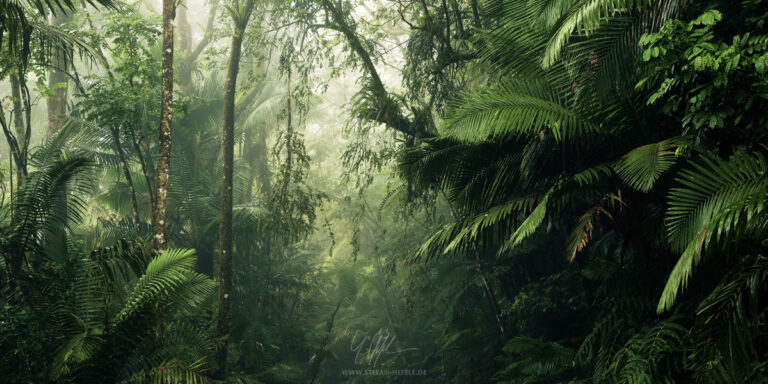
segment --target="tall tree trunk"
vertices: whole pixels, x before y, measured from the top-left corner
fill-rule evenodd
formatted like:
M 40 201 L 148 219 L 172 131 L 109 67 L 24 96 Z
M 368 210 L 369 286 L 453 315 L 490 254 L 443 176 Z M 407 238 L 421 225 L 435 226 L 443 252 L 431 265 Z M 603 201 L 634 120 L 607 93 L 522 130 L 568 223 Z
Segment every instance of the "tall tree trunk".
M 191 27 L 188 20 L 187 13 L 187 7 L 183 5 L 177 8 L 176 23 L 178 30 L 179 45 L 178 49 L 184 52 L 189 52 L 191 45 L 192 34 L 191 31 Z
M 242 203 L 250 202 L 254 194 L 254 184 L 258 178 L 259 190 L 257 191 L 269 201 L 269 197 L 268 191 L 270 186 L 264 187 L 264 175 L 269 183 L 269 174 L 268 153 L 266 145 L 266 128 L 255 128 L 245 130 L 245 135 L 242 155 L 244 160 L 249 166 L 248 179 L 245 186 L 245 192 Z M 242 119 L 245 111 L 254 107 L 254 100 L 261 94 L 264 89 L 264 82 L 254 86 L 244 95 L 238 98 L 235 105 L 235 114 L 238 118 L 238 122 Z M 253 76 L 258 77 L 262 72 L 258 58 L 255 54 L 253 57 Z
M 315 384 L 318 380 L 318 376 L 323 359 L 323 353 L 329 341 L 334 324 L 335 318 L 343 301 L 343 296 L 338 302 L 326 326 L 326 333 L 323 337 L 314 357 L 315 357 L 310 367 L 309 378 L 309 384 Z
M 458 38 L 462 38 L 464 35 L 464 26 L 463 24 L 462 15 L 459 4 L 458 4 L 457 0 L 452 0 L 451 3 L 454 14 L 456 18 L 458 31 Z
M 286 103 L 287 124 L 286 127 L 286 139 L 285 144 L 286 156 L 286 160 L 283 177 L 284 177 L 281 191 L 280 200 L 284 201 L 289 186 L 292 173 L 292 165 L 293 137 L 292 114 L 292 101 L 291 78 L 292 71 L 290 59 L 288 63 L 287 78 Z
M 183 55 L 189 56 L 192 36 L 191 29 L 187 15 L 187 6 L 183 4 L 177 8 L 176 21 L 178 36 L 178 45 L 177 49 L 181 51 Z M 183 60 L 178 64 L 177 73 L 180 88 L 185 90 L 191 81 L 192 63 L 188 63 L 187 60 Z
M 223 172 L 222 189 L 220 233 L 219 282 L 219 308 L 217 329 L 224 342 L 218 356 L 219 364 L 219 370 L 216 376 L 223 378 L 226 368 L 226 361 L 231 329 L 231 313 L 233 282 L 232 277 L 232 217 L 233 183 L 234 141 L 235 106 L 235 97 L 243 37 L 254 6 L 254 0 L 247 0 L 245 7 L 241 9 L 239 2 L 235 0 L 232 8 L 242 12 L 233 16 L 235 28 L 232 38 L 230 56 L 225 87 L 224 114 L 222 137 Z
M 180 43 L 182 50 L 186 51 L 186 55 L 184 59 L 180 64 L 177 70 L 178 74 L 178 79 L 182 89 L 188 87 L 192 79 L 192 73 L 196 66 L 197 59 L 211 40 L 211 36 L 213 32 L 214 22 L 216 18 L 216 12 L 218 8 L 218 0 L 213 0 L 209 6 L 209 13 L 205 31 L 201 41 L 193 48 L 191 46 L 191 32 L 188 36 L 186 30 L 191 31 L 186 16 L 186 9 L 180 10 L 178 14 L 182 17 L 179 22 L 179 27 L 181 35 Z
M 445 44 L 448 50 L 451 50 L 451 33 L 450 26 L 451 22 L 450 18 L 449 9 L 446 0 L 442 0 L 442 6 L 445 19 Z
M 48 84 L 48 88 L 55 88 L 52 95 L 47 99 L 48 123 L 46 131 L 46 140 L 60 130 L 67 120 L 67 102 L 69 78 L 67 73 L 70 69 L 70 64 L 69 51 L 58 49 L 53 52 L 52 63 L 54 69 L 49 73 Z M 72 20 L 72 12 L 66 12 L 62 11 L 51 17 L 51 25 L 58 27 Z
M 26 86 L 23 77 L 24 74 L 20 71 L 19 75 L 15 74 L 10 75 L 11 90 L 14 110 L 13 115 L 16 143 L 16 156 L 17 190 L 21 190 L 24 184 L 27 174 L 27 155 L 31 132 L 29 120 L 30 116 L 30 104 L 28 94 L 24 93 Z M 25 115 L 27 120 L 25 125 Z
M 18 148 L 18 142 L 12 130 L 7 121 L 5 111 L 0 103 L 0 126 L 1 126 L 9 148 L 9 169 L 8 173 L 9 177 L 10 197 L 11 201 L 13 201 L 14 193 L 14 182 L 13 178 L 14 162 L 17 161 L 19 153 Z M 10 205 L 11 219 L 11 224 L 15 223 L 15 219 L 13 207 L 13 204 Z
M 131 139 L 131 143 L 133 148 L 137 155 L 147 187 L 147 190 L 149 199 L 150 207 L 154 207 L 153 182 L 152 184 L 153 176 L 151 173 L 152 169 L 151 165 L 148 165 L 141 147 L 135 133 L 136 127 L 132 127 L 129 131 Z M 141 123 L 139 124 L 142 126 L 145 124 Z M 137 115 L 139 110 L 137 107 Z
M 480 260 L 479 253 L 475 250 L 476 265 L 475 263 L 476 270 L 483 283 L 483 286 L 492 311 L 501 335 L 503 336 L 505 332 L 504 330 L 503 323 L 501 318 L 501 314 L 496 297 L 493 290 L 490 285 L 486 278 L 482 268 L 482 265 Z
M 255 148 L 257 159 L 256 158 L 259 184 L 259 191 L 265 201 L 269 201 L 271 198 L 272 176 L 269 164 L 267 145 L 267 132 L 264 131 L 259 133 Z
M 175 0 L 163 0 L 163 30 L 162 53 L 162 94 L 159 130 L 159 141 L 157 174 L 156 186 L 157 190 L 153 212 L 152 223 L 154 246 L 157 251 L 163 251 L 167 247 L 166 224 L 166 203 L 171 151 L 171 133 L 173 98 L 173 21 L 175 14 Z
M 471 4 L 472 8 L 473 18 L 475 26 L 478 29 L 482 27 L 482 23 L 479 5 L 478 0 L 471 0 Z
M 134 186 L 128 164 L 126 160 L 120 139 L 120 128 L 116 126 L 110 128 L 115 146 L 115 150 L 127 183 L 131 200 L 133 221 L 134 221 L 134 227 L 137 237 L 141 239 L 140 219 L 138 209 L 138 205 Z

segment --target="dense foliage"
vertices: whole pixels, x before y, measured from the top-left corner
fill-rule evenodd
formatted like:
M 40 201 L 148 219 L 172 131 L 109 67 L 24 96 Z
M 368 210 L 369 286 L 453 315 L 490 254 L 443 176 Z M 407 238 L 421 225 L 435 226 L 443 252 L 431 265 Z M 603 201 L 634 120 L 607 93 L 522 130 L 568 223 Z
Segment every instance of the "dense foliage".
M 497 383 L 768 383 L 768 116 L 768 0 L 377 0 L 228 0 L 152 2 L 0 0 L 0 121 L 8 149 L 0 151 L 0 381 L 11 383 Z

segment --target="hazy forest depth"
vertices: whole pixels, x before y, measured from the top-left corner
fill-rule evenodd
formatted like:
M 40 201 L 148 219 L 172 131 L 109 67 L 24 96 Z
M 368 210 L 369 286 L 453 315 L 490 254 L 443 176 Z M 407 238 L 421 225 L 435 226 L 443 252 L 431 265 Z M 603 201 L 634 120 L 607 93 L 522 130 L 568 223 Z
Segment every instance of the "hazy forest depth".
M 323 383 L 628 383 L 768 383 L 768 0 L 0 0 L 0 367 L 1 383 Z

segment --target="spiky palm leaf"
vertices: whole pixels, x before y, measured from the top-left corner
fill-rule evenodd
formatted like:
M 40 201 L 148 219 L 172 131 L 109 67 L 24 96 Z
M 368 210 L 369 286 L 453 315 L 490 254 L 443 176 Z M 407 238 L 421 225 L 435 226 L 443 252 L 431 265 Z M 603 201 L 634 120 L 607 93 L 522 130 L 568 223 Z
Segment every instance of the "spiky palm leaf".
M 657 27 L 677 10 L 677 1 L 673 0 L 656 3 L 649 0 L 579 0 L 575 1 L 559 1 L 563 3 L 571 3 L 569 9 L 561 18 L 552 30 L 542 57 L 542 63 L 545 68 L 554 64 L 560 57 L 569 40 L 574 33 L 584 36 L 588 36 L 597 32 L 602 25 L 609 24 L 612 18 L 635 11 L 644 11 L 654 15 L 656 19 L 649 23 Z
M 669 207 L 666 220 L 671 245 L 682 254 L 670 275 L 659 302 L 658 311 L 668 310 L 675 303 L 677 296 L 686 286 L 695 266 L 700 262 L 702 254 L 714 243 L 730 244 L 740 238 L 762 235 L 768 225 L 764 212 L 768 191 L 768 165 L 763 154 L 739 152 L 727 160 L 715 158 L 705 159 L 699 163 L 692 163 L 692 169 L 683 170 L 677 180 L 679 186 L 672 189 L 669 195 Z
M 30 56 L 33 52 L 32 44 L 34 40 L 45 53 L 55 50 L 66 51 L 75 48 L 86 54 L 103 62 L 106 60 L 99 52 L 84 41 L 75 36 L 47 23 L 41 15 L 55 14 L 59 12 L 72 12 L 76 4 L 70 0 L 0 0 L 0 50 L 5 50 L 16 64 L 21 64 L 22 68 L 26 67 Z M 87 0 L 93 6 L 99 5 L 113 9 L 117 6 L 118 2 L 111 0 Z M 41 61 L 45 62 L 49 58 L 41 54 Z M 8 63 L 3 63 L 3 66 L 13 67 Z M 8 68 L 2 68 L 4 72 Z
M 651 190 L 658 179 L 675 165 L 680 154 L 679 150 L 691 142 L 689 137 L 674 137 L 659 142 L 642 146 L 632 150 L 621 158 L 615 167 L 617 174 L 621 177 L 622 181 L 631 187 L 643 192 L 647 192 Z
M 592 133 L 599 133 L 602 129 L 601 124 L 593 122 L 590 117 L 578 112 L 567 96 L 543 81 L 515 80 L 506 82 L 492 89 L 465 95 L 454 107 L 446 118 L 443 129 L 448 137 L 473 142 L 500 137 L 507 135 L 551 133 L 559 141 Z
M 696 311 L 697 318 L 692 331 L 692 343 L 696 349 L 687 357 L 686 364 L 701 381 L 739 382 L 752 373 L 748 362 L 760 359 L 756 354 L 756 339 L 760 333 L 760 323 L 761 313 L 760 298 L 761 288 L 768 278 L 768 258 L 760 255 L 755 259 L 746 261 L 725 277 L 706 298 L 700 302 Z

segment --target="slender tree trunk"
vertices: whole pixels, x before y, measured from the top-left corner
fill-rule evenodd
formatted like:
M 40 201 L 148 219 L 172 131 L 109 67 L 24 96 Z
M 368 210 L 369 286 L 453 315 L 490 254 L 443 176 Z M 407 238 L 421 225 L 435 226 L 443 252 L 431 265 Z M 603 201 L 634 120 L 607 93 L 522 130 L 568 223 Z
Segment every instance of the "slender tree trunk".
M 147 186 L 148 198 L 149 196 L 150 209 L 154 208 L 154 204 L 153 183 L 152 182 L 153 178 L 151 172 L 152 168 L 146 163 L 144 155 L 135 134 L 135 130 L 133 128 L 129 130 L 131 138 L 131 143 L 133 148 L 137 155 Z
M 269 164 L 267 146 L 267 132 L 261 132 L 258 136 L 258 138 L 255 149 L 257 153 L 258 175 L 260 192 L 265 200 L 267 201 L 271 200 L 272 176 Z
M 162 101 L 160 118 L 158 159 L 156 189 L 156 200 L 153 209 L 152 223 L 154 246 L 157 251 L 163 251 L 167 247 L 166 224 L 166 204 L 171 151 L 171 133 L 173 98 L 173 21 L 175 14 L 175 0 L 163 0 L 163 26 L 162 57 Z
M 191 35 L 188 36 L 184 28 L 189 28 L 186 19 L 186 9 L 180 10 L 179 13 L 182 17 L 179 22 L 179 27 L 181 35 L 180 43 L 183 49 L 187 54 L 177 70 L 179 82 L 182 88 L 186 87 L 191 83 L 192 73 L 196 66 L 197 59 L 211 40 L 211 36 L 213 32 L 214 22 L 216 18 L 216 12 L 218 8 L 218 0 L 213 0 L 210 5 L 208 19 L 202 40 L 193 48 L 191 46 Z
M 245 135 L 242 149 L 242 158 L 249 166 L 248 179 L 245 186 L 245 193 L 243 197 L 243 203 L 251 201 L 254 191 L 254 184 L 256 180 L 262 173 L 262 167 L 261 158 L 266 159 L 267 154 L 265 138 L 266 134 L 264 129 L 246 129 L 243 135 Z M 253 108 L 253 103 L 257 96 L 261 94 L 264 88 L 264 82 L 254 86 L 243 96 L 236 100 L 235 111 L 236 121 L 239 122 L 243 116 L 243 112 L 247 109 Z M 253 61 L 253 76 L 258 77 L 262 72 L 257 56 L 255 55 L 251 58 Z M 269 166 L 267 160 L 267 173 Z
M 451 50 L 451 35 L 450 24 L 451 24 L 449 11 L 448 6 L 446 0 L 442 0 L 442 6 L 445 19 L 445 44 L 448 50 Z
M 331 332 L 334 326 L 335 318 L 338 312 L 343 301 L 342 297 L 337 304 L 327 324 L 326 328 L 326 332 L 316 353 L 313 363 L 310 367 L 310 377 L 309 383 L 313 384 L 317 383 L 318 376 L 323 359 L 321 353 L 326 347 L 330 338 Z
M 133 221 L 134 221 L 134 227 L 137 237 L 141 238 L 140 220 L 136 195 L 132 177 L 124 153 L 120 139 L 120 131 L 119 127 L 112 127 L 110 128 L 115 144 L 115 150 L 127 183 L 131 200 Z
M 175 10 L 177 12 L 175 20 L 176 21 L 178 40 L 178 45 L 177 49 L 181 51 L 184 55 L 189 56 L 192 36 L 191 31 L 191 27 L 188 20 L 187 13 L 187 8 L 185 4 L 183 4 Z M 178 64 L 177 73 L 180 88 L 185 89 L 191 83 L 192 63 L 188 63 L 187 60 L 183 60 Z
M 462 14 L 458 2 L 455 0 L 451 0 L 451 4 L 453 9 L 454 14 L 456 18 L 459 38 L 463 37 L 464 35 L 464 27 L 462 18 Z
M 266 137 L 266 133 L 248 129 L 245 133 L 245 139 L 243 155 L 243 160 L 249 165 L 248 180 L 246 181 L 245 190 L 241 203 L 246 203 L 252 200 L 254 193 L 254 185 L 257 186 L 256 191 L 268 200 L 269 198 L 268 192 L 269 186 L 264 187 L 264 177 L 266 172 L 266 176 L 267 184 L 269 181 L 269 166 L 267 157 Z
M 501 335 L 505 333 L 497 300 L 494 293 L 483 272 L 482 267 L 479 256 L 479 252 L 475 251 L 476 265 L 475 263 L 476 270 L 482 281 L 491 310 L 492 310 Z
M 187 13 L 187 6 L 181 6 L 177 8 L 176 22 L 178 30 L 179 44 L 179 50 L 183 51 L 188 53 L 191 47 L 191 40 L 192 38 L 191 27 L 188 20 Z
M 19 143 L 14 132 L 15 129 L 10 126 L 10 122 L 7 121 L 5 111 L 0 104 L 0 125 L 1 125 L 9 147 L 9 170 L 11 193 L 11 200 L 14 195 L 14 185 L 13 178 L 14 164 L 15 162 L 17 165 L 16 171 L 19 172 L 18 165 L 21 161 L 21 152 L 19 148 Z M 12 221 L 14 217 L 12 214 Z
M 9 149 L 9 168 L 8 173 L 9 177 L 10 197 L 11 202 L 13 202 L 14 194 L 14 177 L 13 179 L 14 162 L 17 161 L 19 156 L 18 143 L 6 118 L 5 110 L 0 103 L 0 125 L 6 138 Z M 16 217 L 14 214 L 13 204 L 10 204 L 11 222 L 13 225 L 16 221 Z
M 239 204 L 250 202 L 253 194 L 253 186 L 256 174 L 255 165 L 255 148 L 256 144 L 254 138 L 253 130 L 247 129 L 244 132 L 244 140 L 241 153 L 241 157 L 249 166 L 247 179 L 244 186 L 244 194 L 240 198 Z
M 49 88 L 54 88 L 55 86 L 64 85 L 54 89 L 54 94 L 47 99 L 48 123 L 46 131 L 46 140 L 60 130 L 67 120 L 67 104 L 69 77 L 66 72 L 70 70 L 70 61 L 68 57 L 68 51 L 59 49 L 54 51 L 52 61 L 54 68 L 49 74 L 48 83 Z M 72 12 L 66 12 L 62 11 L 51 17 L 51 25 L 58 27 L 72 20 Z
M 285 146 L 286 152 L 286 162 L 284 170 L 284 176 L 280 199 L 283 200 L 288 190 L 292 173 L 293 130 L 292 121 L 292 102 L 291 79 L 291 62 L 288 63 L 287 80 L 286 107 L 287 118 L 286 135 L 286 142 Z
M 27 173 L 27 146 L 28 140 L 25 139 L 25 128 L 24 119 L 22 115 L 23 112 L 20 79 L 16 74 L 10 75 L 11 91 L 13 102 L 13 119 L 15 134 L 17 145 L 16 171 L 17 181 L 17 191 L 22 189 Z
M 478 29 L 482 27 L 482 22 L 481 18 L 479 5 L 478 0 L 471 0 L 472 10 L 474 23 L 476 28 L 478 28 Z
M 254 0 L 248 0 L 240 14 L 233 17 L 235 28 L 232 38 L 230 56 L 225 88 L 224 115 L 222 134 L 223 177 L 222 186 L 220 237 L 219 280 L 219 310 L 217 327 L 223 342 L 218 358 L 219 362 L 219 370 L 216 376 L 223 378 L 226 371 L 226 361 L 231 329 L 231 313 L 233 282 L 232 277 L 232 217 L 233 183 L 234 141 L 235 106 L 235 97 L 243 37 L 254 6 Z M 233 9 L 240 9 L 239 4 L 236 0 Z

